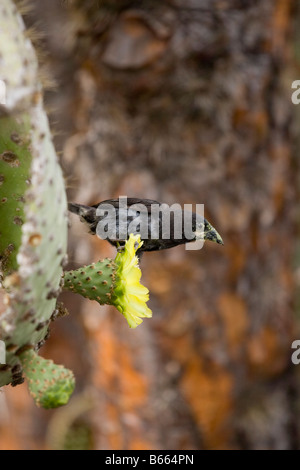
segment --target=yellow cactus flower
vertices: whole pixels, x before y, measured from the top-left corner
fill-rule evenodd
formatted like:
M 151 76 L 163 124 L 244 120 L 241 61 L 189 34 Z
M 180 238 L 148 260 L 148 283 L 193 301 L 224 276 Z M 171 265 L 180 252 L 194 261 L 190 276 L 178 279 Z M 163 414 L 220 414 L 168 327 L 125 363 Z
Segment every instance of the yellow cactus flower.
M 138 265 L 138 259 L 135 252 L 143 245 L 139 235 L 130 234 L 129 238 L 125 245 L 124 250 L 118 253 L 115 259 L 115 262 L 117 266 L 117 284 L 114 291 L 114 299 L 113 303 L 118 310 L 123 314 L 127 321 L 130 328 L 135 328 L 143 321 L 142 318 L 146 317 L 148 318 L 152 316 L 152 312 L 146 304 L 149 299 L 149 290 L 140 283 L 141 271 Z

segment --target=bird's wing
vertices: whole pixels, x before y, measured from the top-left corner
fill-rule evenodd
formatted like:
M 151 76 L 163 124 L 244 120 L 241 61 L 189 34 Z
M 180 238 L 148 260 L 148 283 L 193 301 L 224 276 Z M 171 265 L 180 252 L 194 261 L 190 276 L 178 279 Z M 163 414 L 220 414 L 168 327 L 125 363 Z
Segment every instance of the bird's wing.
M 161 204 L 157 201 L 148 199 L 132 198 L 127 198 L 127 208 L 131 208 L 129 207 L 137 204 L 143 205 L 147 208 L 148 212 L 152 204 L 160 205 Z M 103 204 L 110 204 L 115 208 L 119 208 L 120 199 L 116 199 L 110 199 L 102 201 L 99 203 L 93 205 L 92 207 L 96 208 Z M 124 206 L 125 204 L 125 199 L 124 201 Z

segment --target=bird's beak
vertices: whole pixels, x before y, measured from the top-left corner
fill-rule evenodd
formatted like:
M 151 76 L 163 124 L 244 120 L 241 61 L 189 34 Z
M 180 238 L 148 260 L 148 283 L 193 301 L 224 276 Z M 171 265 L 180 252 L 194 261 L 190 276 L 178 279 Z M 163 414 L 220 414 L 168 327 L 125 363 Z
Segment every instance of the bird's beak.
M 205 232 L 204 238 L 205 240 L 209 240 L 216 243 L 223 245 L 224 245 L 224 243 L 219 233 L 212 227 L 212 229 L 207 232 Z
M 206 226 L 204 231 L 197 231 L 195 232 L 196 236 L 196 241 L 197 239 L 204 240 L 208 240 L 219 244 L 224 245 L 222 238 L 215 228 L 209 223 L 207 221 Z

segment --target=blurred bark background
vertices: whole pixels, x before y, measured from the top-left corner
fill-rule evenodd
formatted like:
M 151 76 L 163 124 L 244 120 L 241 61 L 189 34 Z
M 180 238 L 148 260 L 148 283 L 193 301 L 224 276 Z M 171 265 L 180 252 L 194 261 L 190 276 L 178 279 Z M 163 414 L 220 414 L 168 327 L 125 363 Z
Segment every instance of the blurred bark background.
M 293 149 L 291 85 L 294 75 L 292 51 L 295 4 L 292 0 L 143 0 L 100 0 L 50 1 L 33 2 L 33 10 L 26 20 L 45 33 L 43 48 L 50 75 L 55 78 L 58 87 L 46 96 L 56 136 L 69 189 L 70 200 L 87 204 L 122 195 L 150 198 L 167 203 L 204 203 L 206 216 L 222 235 L 225 247 L 207 243 L 201 251 L 186 251 L 181 247 L 160 253 L 145 254 L 141 263 L 143 282 L 149 289 L 153 318 L 132 331 L 118 312 L 70 294 L 61 296 L 71 315 L 56 322 L 43 353 L 73 369 L 77 378 L 77 394 L 66 407 L 52 412 L 35 409 L 23 386 L 5 390 L 7 407 L 0 407 L 0 448 L 58 448 L 63 447 L 105 449 L 287 449 L 300 447 L 299 420 L 299 373 L 291 361 L 291 342 L 300 335 L 295 317 L 293 260 L 297 244 L 298 159 Z M 72 216 L 70 234 L 70 269 L 115 253 L 107 243 L 87 234 L 85 228 Z

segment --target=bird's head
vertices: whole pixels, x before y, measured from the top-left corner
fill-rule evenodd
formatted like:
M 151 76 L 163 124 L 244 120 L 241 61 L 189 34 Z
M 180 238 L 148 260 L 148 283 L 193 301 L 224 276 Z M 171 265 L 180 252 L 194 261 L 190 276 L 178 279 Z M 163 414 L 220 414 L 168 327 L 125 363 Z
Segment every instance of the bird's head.
M 204 240 L 204 241 L 208 240 L 219 244 L 224 245 L 223 241 L 220 235 L 217 231 L 206 219 L 202 219 L 202 220 L 196 222 L 195 231 L 194 230 L 195 236 L 195 240 Z

